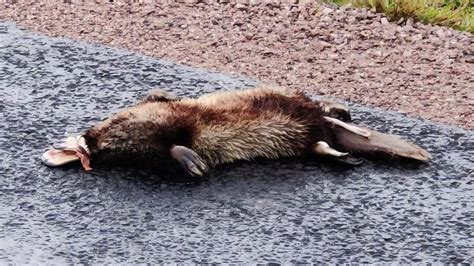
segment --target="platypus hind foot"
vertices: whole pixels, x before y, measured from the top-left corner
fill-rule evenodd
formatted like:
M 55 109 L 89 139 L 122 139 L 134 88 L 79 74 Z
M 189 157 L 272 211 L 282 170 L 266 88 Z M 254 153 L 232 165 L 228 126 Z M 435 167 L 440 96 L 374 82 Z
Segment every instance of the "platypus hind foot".
M 334 149 L 329 146 L 326 142 L 321 141 L 317 142 L 317 143 L 314 148 L 314 152 L 319 155 L 328 156 L 329 156 L 335 160 L 346 164 L 355 166 L 359 165 L 363 163 L 363 160 L 353 157 L 348 153 L 346 152 L 341 152 Z
M 345 122 L 350 122 L 351 120 L 351 115 L 349 109 L 346 105 L 340 103 L 328 101 L 320 101 L 320 105 L 324 113 L 329 117 L 338 119 Z
M 371 134 L 371 133 L 369 130 L 359 127 L 349 124 L 334 118 L 326 116 L 324 116 L 324 119 L 328 122 L 334 125 L 345 129 L 346 130 L 356 134 L 362 136 L 366 138 L 370 138 Z
M 320 141 L 315 145 L 314 150 L 317 154 L 324 155 L 332 156 L 337 157 L 342 157 L 348 155 L 349 153 L 344 152 L 340 152 L 330 147 L 327 143 L 323 141 Z
M 174 145 L 170 150 L 172 158 L 176 160 L 180 163 L 187 173 L 193 176 L 201 177 L 205 175 L 209 172 L 209 168 L 202 158 L 193 150 L 183 146 Z

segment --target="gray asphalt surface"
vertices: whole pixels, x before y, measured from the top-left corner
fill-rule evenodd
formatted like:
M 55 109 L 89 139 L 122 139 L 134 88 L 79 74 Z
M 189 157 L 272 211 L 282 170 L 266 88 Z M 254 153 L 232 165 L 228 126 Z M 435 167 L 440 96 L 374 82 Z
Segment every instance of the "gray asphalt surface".
M 22 31 L 11 24 L 2 23 L 0 30 L 0 263 L 132 263 L 155 262 L 373 262 L 473 262 L 474 162 L 474 132 L 409 118 L 399 114 L 352 105 L 356 120 L 378 130 L 402 135 L 427 148 L 434 156 L 433 162 L 427 165 L 368 162 L 356 169 L 341 169 L 337 166 L 315 161 L 288 160 L 233 164 L 213 170 L 209 179 L 201 182 L 189 182 L 178 173 L 164 176 L 154 172 L 125 169 L 96 169 L 86 173 L 77 164 L 64 168 L 49 168 L 41 164 L 40 156 L 53 142 L 65 136 L 65 132 L 79 132 L 122 107 L 130 105 L 155 86 L 165 87 L 180 95 L 193 96 L 213 90 L 252 86 L 254 81 L 186 67 L 124 51 L 64 39 L 48 38 Z

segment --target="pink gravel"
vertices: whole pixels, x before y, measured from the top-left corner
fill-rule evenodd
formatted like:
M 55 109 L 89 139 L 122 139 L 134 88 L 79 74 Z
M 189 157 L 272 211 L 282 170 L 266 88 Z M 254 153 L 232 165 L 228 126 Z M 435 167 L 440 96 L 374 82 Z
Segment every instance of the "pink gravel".
M 169 1 L 158 1 L 154 4 L 90 3 L 66 3 L 19 1 L 14 4 L 0 3 L 0 20 L 14 22 L 32 31 L 52 36 L 62 36 L 130 49 L 158 58 L 162 58 L 188 65 L 224 72 L 240 74 L 267 82 L 306 90 L 312 93 L 329 95 L 364 104 L 398 111 L 443 123 L 474 129 L 474 48 L 472 35 L 447 28 L 408 22 L 401 25 L 386 22 L 381 15 L 366 10 L 338 9 L 332 6 L 315 3 L 300 3 L 288 4 L 277 1 L 218 1 L 191 1 L 176 4 Z

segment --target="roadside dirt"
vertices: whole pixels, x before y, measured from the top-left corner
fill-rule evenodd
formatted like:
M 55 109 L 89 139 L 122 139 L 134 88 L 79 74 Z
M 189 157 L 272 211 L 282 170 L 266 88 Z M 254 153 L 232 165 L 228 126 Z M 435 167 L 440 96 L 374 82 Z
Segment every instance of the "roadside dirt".
M 285 4 L 274 1 L 270 4 L 249 4 L 248 0 L 229 3 L 205 3 L 194 1 L 178 4 L 63 3 L 20 1 L 14 4 L 0 3 L 0 20 L 14 22 L 32 31 L 52 36 L 62 36 L 134 50 L 158 58 L 163 58 L 187 65 L 249 76 L 263 81 L 306 90 L 311 93 L 329 95 L 364 104 L 398 111 L 443 123 L 474 129 L 474 39 L 472 35 L 447 28 L 409 22 L 403 25 L 388 22 L 380 15 L 365 10 L 339 9 L 329 5 L 309 4 Z

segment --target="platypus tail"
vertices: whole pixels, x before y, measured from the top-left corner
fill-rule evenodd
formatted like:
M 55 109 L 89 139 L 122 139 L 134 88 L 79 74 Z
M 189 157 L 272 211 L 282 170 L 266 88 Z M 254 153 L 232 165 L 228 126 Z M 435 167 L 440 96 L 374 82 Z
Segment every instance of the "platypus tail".
M 353 154 L 372 155 L 376 156 L 383 155 L 393 157 L 406 158 L 424 162 L 429 161 L 432 157 L 428 152 L 419 146 L 401 139 L 394 135 L 386 134 L 372 130 L 349 124 L 333 118 L 325 117 L 326 121 L 330 123 L 334 131 L 336 145 L 339 150 Z

